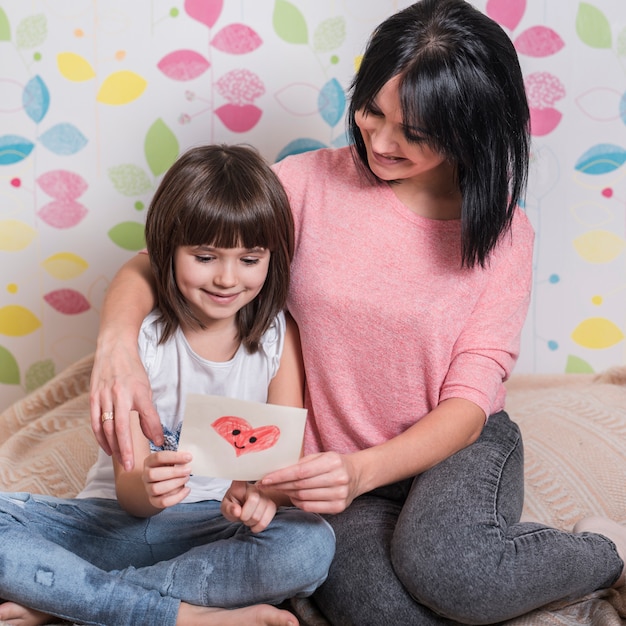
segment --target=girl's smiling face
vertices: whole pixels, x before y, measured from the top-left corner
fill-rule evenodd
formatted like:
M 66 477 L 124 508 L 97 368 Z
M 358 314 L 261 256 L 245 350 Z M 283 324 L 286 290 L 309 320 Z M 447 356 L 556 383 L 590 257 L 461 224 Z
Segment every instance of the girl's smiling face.
M 174 258 L 174 272 L 177 286 L 199 320 L 207 327 L 218 321 L 234 321 L 236 313 L 255 298 L 261 290 L 266 280 L 271 252 L 264 248 L 217 248 L 209 246 L 178 246 Z
M 411 131 L 411 139 L 407 139 L 407 130 L 402 118 L 402 111 L 399 97 L 398 86 L 400 78 L 396 76 L 388 81 L 380 90 L 369 108 L 359 109 L 355 115 L 355 121 L 361 132 L 366 148 L 369 167 L 379 179 L 401 183 L 436 173 L 439 167 L 446 162 L 445 157 L 431 148 L 428 144 L 425 136 L 420 136 L 417 131 Z

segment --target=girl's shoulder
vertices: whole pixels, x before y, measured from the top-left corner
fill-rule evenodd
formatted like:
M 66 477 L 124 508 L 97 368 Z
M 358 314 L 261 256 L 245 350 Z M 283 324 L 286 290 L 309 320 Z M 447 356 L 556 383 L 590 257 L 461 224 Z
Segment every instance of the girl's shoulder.
M 267 355 L 276 355 L 280 357 L 284 343 L 286 331 L 286 322 L 285 313 L 280 311 L 271 323 L 267 331 L 262 336 L 260 340 L 260 349 Z
M 145 317 L 140 328 L 138 339 L 139 354 L 145 368 L 149 372 L 157 365 L 161 358 L 159 346 L 159 341 L 162 331 L 163 326 L 159 310 L 155 309 Z
M 158 342 L 158 341 L 162 327 L 161 317 L 158 309 L 153 309 L 144 319 L 140 328 L 140 341 L 149 342 Z

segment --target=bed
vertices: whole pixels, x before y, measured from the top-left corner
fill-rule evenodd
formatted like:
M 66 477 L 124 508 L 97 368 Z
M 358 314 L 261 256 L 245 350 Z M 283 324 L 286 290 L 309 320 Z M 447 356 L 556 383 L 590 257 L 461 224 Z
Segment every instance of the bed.
M 507 383 L 507 411 L 521 427 L 524 436 L 526 463 L 525 471 L 526 493 L 524 515 L 569 531 L 578 518 L 598 512 L 626 524 L 626 367 L 615 367 L 601 374 L 515 375 Z M 72 498 L 81 488 L 87 471 L 95 459 L 98 448 L 90 429 L 88 391 L 93 356 L 88 356 L 75 363 L 39 389 L 0 414 L 0 489 L 4 491 L 26 491 Z M 621 590 L 602 590 L 573 602 L 553 604 L 507 622 L 507 626 L 618 626 L 626 623 L 626 587 Z M 292 601 L 291 607 L 303 626 L 327 626 L 311 600 Z

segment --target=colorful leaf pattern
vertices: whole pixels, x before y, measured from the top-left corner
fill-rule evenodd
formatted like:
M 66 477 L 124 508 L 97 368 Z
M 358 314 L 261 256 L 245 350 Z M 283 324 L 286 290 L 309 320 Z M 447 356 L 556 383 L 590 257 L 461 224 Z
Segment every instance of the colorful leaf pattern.
M 262 43 L 261 39 L 254 29 L 244 24 L 235 23 L 226 26 L 219 31 L 211 41 L 211 45 L 223 52 L 237 55 L 250 53 L 257 49 Z
M 50 97 L 48 89 L 44 82 L 40 76 L 34 76 L 27 84 L 24 89 L 22 101 L 25 113 L 36 123 L 42 121 L 48 111 L 50 102 Z
M 181 50 L 172 51 L 160 60 L 157 66 L 166 76 L 174 80 L 181 81 L 187 81 L 192 80 L 200 76 L 206 72 L 210 65 L 209 61 L 201 54 L 193 50 Z
M 46 224 L 55 228 L 64 229 L 75 227 L 84 219 L 88 212 L 85 206 L 80 203 L 73 200 L 64 199 L 50 202 L 40 208 L 37 214 Z
M 68 315 L 75 315 L 89 310 L 90 304 L 84 296 L 75 290 L 68 288 L 55 290 L 44 295 L 44 299 L 52 308 L 61 313 Z
M 109 278 L 124 259 L 145 247 L 144 214 L 160 178 L 185 147 L 203 141 L 247 142 L 258 145 L 276 161 L 305 151 L 348 144 L 344 126 L 347 103 L 346 91 L 365 41 L 356 34 L 360 22 L 371 18 L 370 31 L 381 18 L 413 0 L 363 0 L 364 13 L 357 20 L 340 2 L 327 7 L 299 0 L 270 0 L 263 20 L 253 4 L 206 0 L 184 0 L 165 17 L 155 17 L 141 42 L 141 54 L 126 54 L 123 45 L 130 42 L 132 16 L 147 12 L 134 3 L 123 16 L 92 6 L 94 20 L 83 20 L 45 4 L 5 3 L 0 7 L 1 89 L 0 128 L 0 251 L 6 258 L 0 302 L 0 335 L 37 348 L 16 351 L 0 344 L 0 395 L 6 386 L 32 390 L 53 376 L 61 353 L 56 347 L 76 340 L 76 321 L 67 321 L 62 327 L 68 336 L 59 338 L 53 320 L 91 320 L 91 335 Z M 610 84 L 592 70 L 582 88 L 559 68 L 567 55 L 579 61 L 569 48 L 577 46 L 597 68 L 626 61 L 626 26 L 620 29 L 618 0 L 598 4 L 576 0 L 563 9 L 568 18 L 544 20 L 537 0 L 481 0 L 478 6 L 506 29 L 520 55 L 530 107 L 533 140 L 532 171 L 526 209 L 537 227 L 538 263 L 533 307 L 551 290 L 562 289 L 568 281 L 556 270 L 542 276 L 552 257 L 542 227 L 566 200 L 555 191 L 563 177 L 586 198 L 593 191 L 595 200 L 572 205 L 560 221 L 577 225 L 567 236 L 572 259 L 586 267 L 610 269 L 597 284 L 579 291 L 599 310 L 596 316 L 585 307 L 572 307 L 568 324 L 559 324 L 560 337 L 530 337 L 531 352 L 556 355 L 553 367 L 567 372 L 588 372 L 614 356 L 624 343 L 624 320 L 603 305 L 626 293 L 621 286 L 602 283 L 626 257 L 626 235 L 619 217 L 625 203 L 626 139 L 622 132 L 605 133 L 601 125 L 626 126 L 626 87 L 622 79 Z M 583 121 L 597 125 L 596 141 L 582 141 L 576 126 Z M 572 143 L 567 163 L 551 150 L 556 141 Z M 304 61 L 312 64 L 288 79 L 290 66 Z M 31 257 L 35 270 L 23 271 L 23 257 Z M 97 160 L 97 175 L 82 165 Z M 39 284 L 38 301 L 29 293 Z
M 524 31 L 515 39 L 514 44 L 519 53 L 534 57 L 544 57 L 555 54 L 563 48 L 564 43 L 560 36 L 552 29 L 541 25 L 536 25 Z

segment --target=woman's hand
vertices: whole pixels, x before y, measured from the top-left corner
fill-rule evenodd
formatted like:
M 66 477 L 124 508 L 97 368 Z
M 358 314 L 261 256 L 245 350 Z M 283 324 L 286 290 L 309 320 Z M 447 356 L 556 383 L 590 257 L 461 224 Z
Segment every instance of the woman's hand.
M 120 342 L 113 343 L 110 347 L 101 342 L 95 356 L 90 385 L 90 407 L 92 428 L 99 444 L 108 455 L 113 454 L 126 471 L 130 471 L 134 465 L 133 450 L 129 422 L 130 410 L 137 410 L 143 433 L 157 445 L 162 445 L 163 435 L 159 417 L 152 403 L 152 394 L 147 375 L 138 354 L 135 340 L 131 348 Z M 112 412 L 114 419 L 102 420 L 103 412 Z
M 129 424 L 130 411 L 135 410 L 139 415 L 142 433 L 158 446 L 162 445 L 163 435 L 158 415 L 152 403 L 150 385 L 138 352 L 138 335 L 143 320 L 156 304 L 150 262 L 146 254 L 138 254 L 122 266 L 107 289 L 100 315 L 100 328 L 91 379 L 90 398 L 92 428 L 99 444 L 106 453 L 112 454 L 127 472 L 134 468 L 134 457 Z M 103 422 L 103 414 L 107 414 L 108 419 Z
M 190 489 L 186 485 L 191 475 L 190 463 L 192 458 L 190 453 L 182 451 L 160 451 L 148 455 L 145 459 L 142 475 L 142 479 L 150 504 L 157 509 L 163 509 L 179 503 L 190 493 Z
M 277 506 L 273 499 L 261 491 L 253 484 L 243 481 L 233 481 L 221 503 L 221 512 L 228 521 L 243 523 L 256 533 L 260 532 L 266 528 L 275 516 Z
M 297 464 L 268 474 L 260 482 L 262 487 L 270 487 L 285 494 L 294 505 L 305 511 L 320 513 L 338 513 L 346 509 L 359 494 L 361 496 L 358 472 L 351 456 L 330 452 L 324 452 L 303 457 Z

